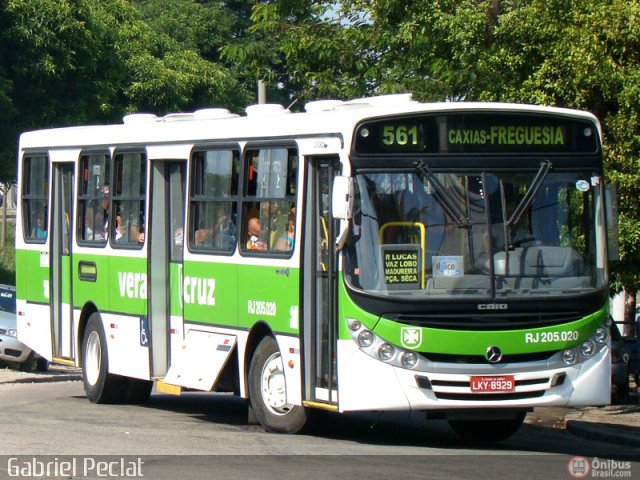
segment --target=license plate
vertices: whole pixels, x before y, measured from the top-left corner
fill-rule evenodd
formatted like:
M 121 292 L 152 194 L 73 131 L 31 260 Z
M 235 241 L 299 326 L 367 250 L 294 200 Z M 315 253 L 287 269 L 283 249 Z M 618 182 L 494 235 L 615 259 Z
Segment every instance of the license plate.
M 515 383 L 514 376 L 472 376 L 470 384 L 471 391 L 477 393 L 496 393 L 513 392 L 515 389 Z

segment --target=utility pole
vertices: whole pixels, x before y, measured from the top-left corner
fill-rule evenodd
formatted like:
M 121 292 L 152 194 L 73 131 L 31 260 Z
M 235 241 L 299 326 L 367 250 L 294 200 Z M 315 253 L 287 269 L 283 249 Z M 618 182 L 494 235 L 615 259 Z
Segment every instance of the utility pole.
M 260 104 L 264 104 L 267 102 L 266 93 L 266 85 L 263 80 L 258 80 L 257 84 L 258 90 L 258 103 Z

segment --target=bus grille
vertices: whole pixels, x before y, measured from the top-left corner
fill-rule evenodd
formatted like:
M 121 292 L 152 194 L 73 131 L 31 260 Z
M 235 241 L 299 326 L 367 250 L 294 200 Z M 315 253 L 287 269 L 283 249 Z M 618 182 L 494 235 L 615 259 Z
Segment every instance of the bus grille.
M 436 363 L 474 364 L 489 364 L 488 360 L 483 356 L 454 354 L 420 353 L 422 357 L 429 361 Z M 552 351 L 548 351 L 546 352 L 540 352 L 524 354 L 520 354 L 504 355 L 499 364 L 545 361 L 558 352 Z
M 496 394 L 478 394 L 470 393 L 471 394 L 462 393 L 434 392 L 434 394 L 438 399 L 447 400 L 470 401 L 490 401 L 513 400 L 521 400 L 525 399 L 538 398 L 544 395 L 545 391 L 534 391 L 532 392 L 527 392 Z
M 551 376 L 544 376 L 528 378 L 520 378 L 515 380 L 515 390 L 510 392 L 481 393 L 471 391 L 470 377 L 455 379 L 432 378 L 420 375 L 415 376 L 416 383 L 419 388 L 431 391 L 436 398 L 441 400 L 464 401 L 484 401 L 523 400 L 537 398 L 544 396 L 545 392 L 557 386 L 564 384 L 566 377 L 565 372 Z
M 386 314 L 381 318 L 413 326 L 438 329 L 482 331 L 483 330 L 513 330 L 546 327 L 581 320 L 582 316 L 577 312 L 547 313 L 520 313 L 475 312 L 463 314 Z

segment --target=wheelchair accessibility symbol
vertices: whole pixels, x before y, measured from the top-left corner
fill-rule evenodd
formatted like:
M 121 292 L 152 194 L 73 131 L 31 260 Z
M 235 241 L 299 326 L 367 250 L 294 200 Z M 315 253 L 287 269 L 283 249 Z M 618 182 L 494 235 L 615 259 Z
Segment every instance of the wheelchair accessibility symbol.
M 140 320 L 140 346 L 144 347 L 148 347 L 149 342 L 148 333 L 148 321 L 147 317 L 141 317 Z

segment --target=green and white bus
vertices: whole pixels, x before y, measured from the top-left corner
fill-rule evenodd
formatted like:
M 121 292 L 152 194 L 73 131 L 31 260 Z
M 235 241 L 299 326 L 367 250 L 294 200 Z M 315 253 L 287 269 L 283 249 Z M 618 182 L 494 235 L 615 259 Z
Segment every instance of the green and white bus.
M 119 125 L 62 128 L 23 133 L 19 149 L 19 202 L 16 223 L 18 338 L 51 361 L 82 367 L 85 392 L 93 403 L 133 403 L 147 401 L 154 381 L 159 391 L 178 393 L 185 390 L 233 392 L 248 400 L 259 422 L 269 431 L 298 432 L 317 411 L 422 411 L 434 418 L 446 418 L 457 433 L 475 438 L 502 439 L 514 433 L 535 406 L 604 405 L 610 398 L 610 353 L 608 305 L 608 233 L 614 230 L 604 183 L 600 125 L 592 114 L 565 109 L 494 103 L 420 103 L 406 95 L 308 103 L 305 113 L 292 113 L 277 105 L 252 105 L 242 117 L 220 108 L 163 116 L 132 114 Z

